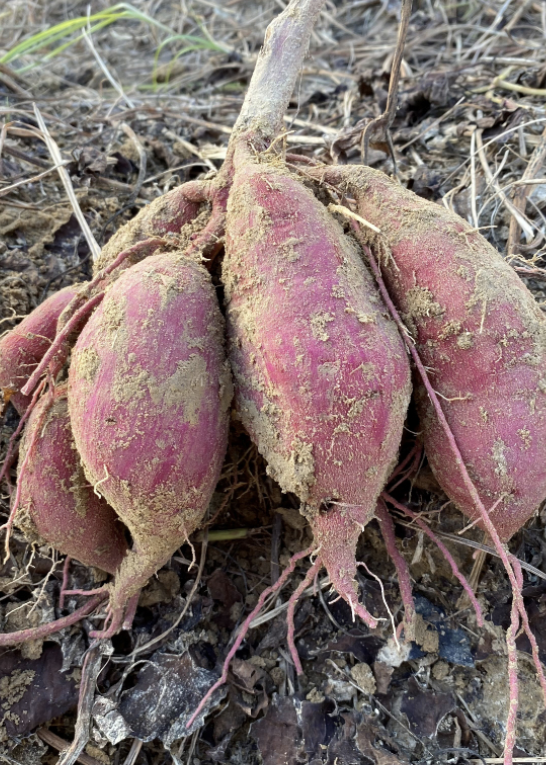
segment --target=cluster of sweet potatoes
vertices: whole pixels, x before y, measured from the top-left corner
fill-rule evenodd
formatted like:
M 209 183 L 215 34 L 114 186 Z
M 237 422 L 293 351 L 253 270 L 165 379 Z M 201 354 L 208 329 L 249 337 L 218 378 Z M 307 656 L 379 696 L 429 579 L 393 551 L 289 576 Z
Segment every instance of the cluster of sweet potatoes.
M 235 410 L 283 491 L 296 494 L 314 535 L 314 571 L 324 565 L 337 592 L 371 628 L 377 622 L 359 601 L 356 583 L 356 545 L 396 464 L 406 413 L 413 389 L 426 456 L 441 486 L 463 513 L 486 529 L 500 550 L 546 497 L 546 323 L 530 292 L 487 241 L 464 221 L 367 167 L 308 167 L 299 171 L 270 149 L 285 105 L 257 99 L 252 85 L 222 169 L 213 181 L 188 183 L 156 201 L 122 229 L 104 249 L 91 283 L 55 294 L 0 341 L 0 386 L 26 422 L 19 453 L 18 484 L 13 494 L 12 519 L 33 539 L 42 539 L 68 555 L 115 575 L 108 588 L 108 622 L 98 636 L 109 637 L 131 622 L 140 589 L 202 522 L 225 456 L 233 380 Z M 285 84 L 289 31 L 296 29 L 293 45 L 303 47 L 296 24 L 310 28 L 321 2 L 295 0 L 271 29 L 255 77 L 262 88 L 265 74 Z M 206 266 L 223 245 L 224 316 Z M 345 219 L 324 204 L 329 193 L 346 213 Z M 314 6 L 308 17 L 291 12 Z M 516 588 L 518 579 L 505 558 Z M 382 524 L 390 521 L 380 508 Z

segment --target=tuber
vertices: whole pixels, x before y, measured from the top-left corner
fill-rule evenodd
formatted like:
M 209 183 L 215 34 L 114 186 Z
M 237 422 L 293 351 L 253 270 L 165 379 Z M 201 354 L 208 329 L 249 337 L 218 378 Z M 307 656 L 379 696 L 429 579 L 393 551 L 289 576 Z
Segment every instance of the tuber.
M 119 566 L 127 551 L 124 528 L 111 507 L 96 495 L 85 478 L 73 440 L 67 405 L 67 385 L 56 387 L 52 394 L 43 396 L 34 408 L 26 425 L 20 447 L 18 489 L 16 496 L 18 507 L 15 521 L 31 542 L 47 543 L 62 553 L 76 559 L 85 565 L 92 566 L 113 574 Z
M 69 410 L 75 439 L 89 482 L 104 496 L 131 532 L 133 546 L 117 573 L 110 598 L 109 624 L 99 636 L 109 636 L 121 629 L 128 602 L 201 523 L 218 479 L 226 447 L 231 389 L 230 375 L 223 348 L 223 322 L 213 285 L 204 266 L 178 252 L 151 256 L 121 274 L 83 329 L 74 348 L 69 373 Z
M 237 411 L 243 423 L 267 461 L 269 474 L 278 481 L 283 491 L 297 494 L 313 531 L 317 552 L 336 590 L 371 627 L 376 623 L 356 598 L 356 544 L 361 531 L 373 515 L 378 496 L 395 464 L 410 394 L 410 370 L 404 346 L 394 324 L 386 316 L 382 301 L 353 241 L 332 216 L 303 184 L 276 163 L 251 159 L 243 139 L 234 154 L 235 174 L 228 204 L 223 279 L 226 294 L 229 349 L 235 383 Z
M 102 248 L 99 256 L 94 265 L 95 274 L 109 265 L 119 253 L 132 247 L 139 242 L 152 238 L 164 237 L 169 234 L 178 235 L 184 225 L 191 222 L 199 213 L 200 203 L 187 198 L 184 193 L 184 186 L 196 186 L 195 181 L 175 188 L 155 199 L 132 219 L 115 232 L 109 240 Z
M 375 242 L 384 252 L 380 265 L 389 292 L 416 344 L 416 349 L 428 373 L 471 478 L 502 542 L 506 542 L 534 513 L 546 495 L 546 323 L 538 305 L 521 280 L 499 253 L 462 219 L 436 204 L 420 198 L 379 172 L 366 167 L 308 171 L 355 195 L 359 215 L 382 229 Z M 421 380 L 416 380 L 415 391 L 427 457 L 440 486 L 466 515 L 483 527 L 480 514 L 468 491 L 429 396 Z
M 0 389 L 3 393 L 5 402 L 11 401 L 19 414 L 24 414 L 31 400 L 31 396 L 23 395 L 20 391 L 49 348 L 56 334 L 57 320 L 64 309 L 78 292 L 78 285 L 71 285 L 55 293 L 37 307 L 18 325 L 0 339 Z

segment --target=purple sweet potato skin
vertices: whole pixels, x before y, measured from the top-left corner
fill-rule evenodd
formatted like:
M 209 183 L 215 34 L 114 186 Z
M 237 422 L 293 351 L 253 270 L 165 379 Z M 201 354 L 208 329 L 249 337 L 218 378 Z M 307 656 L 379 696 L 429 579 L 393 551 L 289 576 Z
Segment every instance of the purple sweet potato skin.
M 78 290 L 78 285 L 72 285 L 55 293 L 36 308 L 16 327 L 0 339 L 0 389 L 16 408 L 19 414 L 24 414 L 32 397 L 23 395 L 19 392 L 45 354 L 55 336 L 58 318 Z
M 506 541 L 531 517 L 546 496 L 546 321 L 531 293 L 497 251 L 460 217 L 403 189 L 379 172 L 364 167 L 350 171 L 349 189 L 356 195 L 359 214 L 382 229 L 382 238 L 392 252 L 392 259 L 383 257 L 383 271 L 392 297 L 417 343 L 417 349 L 429 373 L 431 383 L 441 397 L 441 404 L 471 477 L 487 510 L 503 497 L 490 516 L 502 540 Z M 471 520 L 478 516 L 464 486 L 446 438 L 422 383 L 416 380 L 416 395 L 428 460 L 443 490 Z M 327 178 L 334 181 L 336 171 Z
M 95 274 L 113 261 L 119 253 L 137 243 L 152 237 L 161 237 L 171 234 L 178 235 L 183 227 L 193 221 L 198 215 L 200 208 L 200 204 L 185 198 L 181 192 L 183 185 L 175 188 L 155 199 L 146 207 L 141 210 L 134 218 L 117 230 L 102 249 L 99 257 L 94 265 Z
M 353 242 L 314 195 L 286 171 L 273 164 L 260 164 L 235 156 L 236 169 L 227 212 L 226 251 L 223 265 L 230 358 L 234 375 L 237 412 L 268 464 L 268 472 L 285 491 L 297 494 L 310 521 L 320 553 L 338 591 L 354 590 L 355 550 L 359 534 L 374 512 L 376 500 L 397 458 L 405 415 L 410 395 L 410 370 L 404 346 L 394 324 L 390 321 L 375 286 Z
M 110 506 L 96 495 L 84 475 L 73 439 L 68 411 L 66 384 L 55 389 L 52 404 L 48 396 L 42 397 L 34 408 L 26 425 L 21 445 L 19 463 L 20 471 L 30 446 L 31 453 L 27 464 L 19 479 L 22 483 L 21 496 L 16 522 L 27 534 L 30 540 L 44 542 L 86 565 L 95 567 L 113 574 L 120 565 L 127 551 L 127 546 L 123 526 Z
M 104 300 L 83 329 L 74 348 L 69 373 L 69 407 L 75 439 L 89 481 L 99 489 L 132 533 L 133 548 L 117 576 L 111 605 L 115 611 L 136 593 L 200 524 L 218 479 L 226 448 L 231 387 L 230 371 L 224 353 L 224 327 L 214 288 L 204 267 L 179 252 L 152 256 L 124 272 L 110 288 Z

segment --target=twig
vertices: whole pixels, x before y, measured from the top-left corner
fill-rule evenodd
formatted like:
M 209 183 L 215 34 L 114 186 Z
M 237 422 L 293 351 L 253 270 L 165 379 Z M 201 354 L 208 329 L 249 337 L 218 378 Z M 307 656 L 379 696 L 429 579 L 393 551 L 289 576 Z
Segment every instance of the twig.
M 519 219 L 519 215 L 523 215 L 525 210 L 526 201 L 531 189 L 531 185 L 525 185 L 526 182 L 530 182 L 541 169 L 546 157 L 546 127 L 540 138 L 539 144 L 536 146 L 515 192 L 512 203 L 514 211 L 511 218 L 508 237 L 506 247 L 506 253 L 509 255 L 515 252 L 519 241 L 521 224 Z M 526 233 L 529 242 L 529 237 Z
M 41 727 L 35 732 L 45 743 L 62 753 L 70 747 L 70 743 L 65 740 L 46 728 Z M 84 765 L 104 765 L 100 761 L 84 752 L 81 752 L 78 756 L 76 761 Z
M 90 250 L 93 256 L 93 260 L 97 259 L 100 253 L 100 248 L 86 221 L 74 191 L 70 177 L 64 166 L 64 163 L 59 148 L 49 132 L 45 122 L 36 103 L 34 103 L 34 112 L 45 142 L 48 149 L 57 168 L 62 182 L 74 212 L 74 214 L 81 228 Z
M 200 582 L 206 559 L 206 555 L 208 544 L 208 532 L 205 531 L 202 543 L 199 566 L 195 580 L 190 592 L 187 597 L 186 602 L 180 614 L 172 625 L 160 635 L 154 638 L 143 645 L 135 648 L 131 655 L 131 659 L 133 662 L 137 654 L 147 651 L 170 634 L 180 623 L 187 612 L 192 602 Z
M 94 642 L 86 653 L 83 665 L 78 707 L 78 713 L 73 743 L 61 756 L 57 765 L 74 765 L 89 740 L 91 721 L 91 713 L 94 700 L 96 682 L 102 667 L 103 655 L 112 653 L 111 643 Z
M 390 128 L 396 115 L 398 87 L 400 78 L 401 66 L 412 7 L 412 0 L 402 0 L 400 24 L 399 24 L 396 47 L 391 69 L 386 108 L 382 115 L 370 121 L 363 131 L 361 141 L 361 154 L 364 165 L 368 165 L 369 143 L 371 133 L 380 127 L 384 127 L 385 132 L 391 151 L 393 161 L 395 164 L 395 157 L 390 134 Z
M 120 128 L 132 141 L 139 155 L 139 170 L 137 180 L 133 189 L 132 195 L 135 199 L 144 182 L 146 177 L 147 159 L 145 150 L 140 140 L 130 126 L 126 123 L 121 123 Z

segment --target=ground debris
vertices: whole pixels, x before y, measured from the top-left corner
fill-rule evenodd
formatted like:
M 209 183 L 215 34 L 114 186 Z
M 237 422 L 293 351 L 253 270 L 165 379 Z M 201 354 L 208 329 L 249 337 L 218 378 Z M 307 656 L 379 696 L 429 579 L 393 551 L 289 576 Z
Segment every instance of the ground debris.
M 204 715 L 197 719 L 191 728 L 186 728 L 186 724 L 204 694 L 217 678 L 217 674 L 197 665 L 191 654 L 188 650 L 183 655 L 155 654 L 138 673 L 135 686 L 122 694 L 116 714 L 104 704 L 95 702 L 94 713 L 99 729 L 109 737 L 107 731 L 119 741 L 119 735 L 125 733 L 146 742 L 159 738 L 168 749 L 175 740 L 188 736 L 203 724 Z M 217 692 L 207 712 L 219 704 L 226 692 L 225 687 Z
M 15 650 L 4 650 L 0 655 L 0 741 L 18 741 L 25 737 L 38 726 L 64 714 L 76 706 L 78 697 L 78 685 L 71 674 L 61 672 L 63 661 L 61 647 L 52 643 L 46 643 L 38 659 L 24 659 L 20 652 Z

